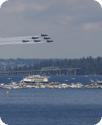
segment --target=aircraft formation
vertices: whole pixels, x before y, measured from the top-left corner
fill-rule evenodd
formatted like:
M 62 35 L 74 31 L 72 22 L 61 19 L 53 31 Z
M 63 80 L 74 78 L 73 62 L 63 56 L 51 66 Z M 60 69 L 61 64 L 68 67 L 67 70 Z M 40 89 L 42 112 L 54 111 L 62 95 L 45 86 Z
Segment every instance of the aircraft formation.
M 22 42 L 32 42 L 30 41 L 37 42 L 44 42 L 44 41 L 48 43 L 51 42 L 55 42 L 46 34 L 42 34 L 41 32 L 41 36 L 32 36 L 31 39 L 26 40 L 22 40 Z
M 19 44 L 30 44 L 43 43 L 50 43 L 54 42 L 49 36 L 48 34 L 44 34 L 40 33 L 42 34 L 38 36 L 30 36 L 16 37 L 6 37 L 0 38 L 0 45 L 6 45 Z

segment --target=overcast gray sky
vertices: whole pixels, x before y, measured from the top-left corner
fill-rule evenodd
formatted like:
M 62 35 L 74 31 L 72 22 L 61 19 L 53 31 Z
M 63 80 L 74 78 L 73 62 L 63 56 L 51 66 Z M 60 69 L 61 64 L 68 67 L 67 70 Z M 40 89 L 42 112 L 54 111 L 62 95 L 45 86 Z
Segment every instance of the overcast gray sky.
M 102 10 L 98 4 L 92 0 L 10 0 L 4 4 L 0 10 L 0 36 L 3 37 L 27 36 L 36 35 L 40 35 L 40 33 L 46 33 L 50 35 L 51 37 L 55 42 L 50 44 L 45 43 L 47 44 L 22 45 L 18 45 L 0 46 L 0 58 L 54 58 L 77 58 L 91 56 L 102 56 Z

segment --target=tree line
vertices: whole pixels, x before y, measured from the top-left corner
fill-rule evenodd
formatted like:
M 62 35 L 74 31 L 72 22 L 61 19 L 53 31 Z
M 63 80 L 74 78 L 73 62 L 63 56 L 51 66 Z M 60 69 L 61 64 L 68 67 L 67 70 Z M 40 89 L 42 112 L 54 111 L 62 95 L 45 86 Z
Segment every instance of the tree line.
M 28 70 L 33 69 L 37 70 L 38 69 L 40 70 L 41 68 L 50 67 L 56 68 L 57 67 L 61 69 L 64 68 L 64 69 L 73 68 L 79 68 L 79 70 L 77 72 L 78 75 L 83 75 L 98 74 L 102 74 L 102 57 L 98 57 L 94 58 L 90 56 L 90 57 L 77 58 L 71 59 L 0 59 L 0 70 Z

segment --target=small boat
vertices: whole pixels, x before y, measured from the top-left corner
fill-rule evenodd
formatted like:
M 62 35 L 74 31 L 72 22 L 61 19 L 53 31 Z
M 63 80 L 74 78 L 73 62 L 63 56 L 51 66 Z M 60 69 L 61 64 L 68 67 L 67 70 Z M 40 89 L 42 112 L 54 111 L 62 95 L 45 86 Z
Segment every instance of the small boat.
M 102 118 L 101 116 L 101 120 L 97 123 L 94 125 L 102 125 Z
M 0 116 L 0 125 L 9 125 L 5 123 L 4 123 L 1 118 Z

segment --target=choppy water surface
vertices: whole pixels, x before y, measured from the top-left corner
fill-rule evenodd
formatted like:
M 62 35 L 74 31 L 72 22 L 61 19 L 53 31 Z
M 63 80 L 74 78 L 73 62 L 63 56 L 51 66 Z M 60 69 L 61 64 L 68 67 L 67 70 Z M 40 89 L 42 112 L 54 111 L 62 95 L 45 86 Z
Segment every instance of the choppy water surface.
M 100 118 L 102 115 L 102 90 L 100 89 L 29 89 L 9 90 L 5 90 L 1 89 L 0 92 L 0 115 L 3 120 L 4 121 L 10 125 L 58 125 L 93 125 L 97 122 L 98 122 Z

